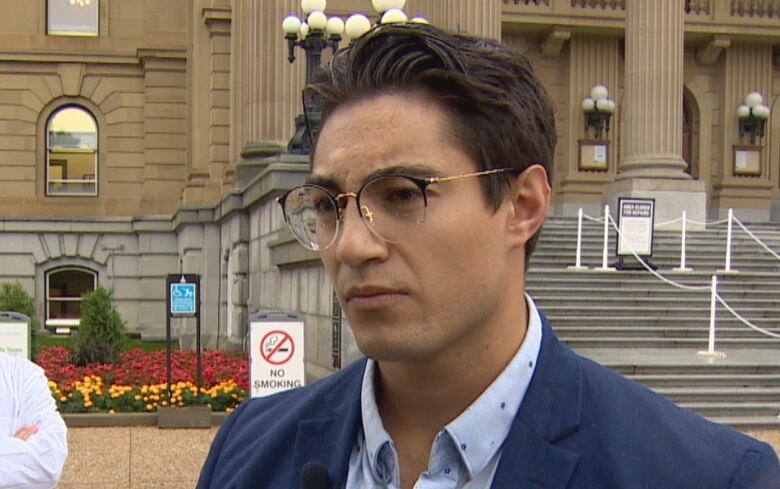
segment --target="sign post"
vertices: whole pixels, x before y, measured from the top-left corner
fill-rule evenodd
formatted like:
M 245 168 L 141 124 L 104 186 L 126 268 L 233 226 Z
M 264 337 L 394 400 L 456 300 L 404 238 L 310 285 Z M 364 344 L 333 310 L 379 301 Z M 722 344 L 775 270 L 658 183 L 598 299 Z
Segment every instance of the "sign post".
M 341 333 L 342 329 L 342 309 L 334 287 L 332 294 L 332 314 L 331 318 L 332 330 L 332 335 L 331 339 L 332 343 L 332 366 L 336 369 L 341 369 L 342 365 Z
M 32 355 L 31 340 L 31 320 L 25 315 L 14 312 L 0 312 L 0 352 L 15 356 L 19 356 L 30 359 Z
M 171 399 L 172 368 L 171 351 L 171 318 L 194 317 L 196 321 L 196 367 L 197 403 L 201 405 L 202 371 L 200 309 L 200 276 L 196 274 L 168 274 L 166 281 L 167 310 L 166 319 L 166 368 L 167 396 L 169 404 Z
M 648 260 L 652 255 L 653 242 L 655 198 L 618 198 L 618 228 L 620 232 L 617 241 L 618 269 L 644 269 L 643 265 L 635 260 L 634 253 L 652 269 L 657 268 Z
M 250 341 L 249 345 L 251 397 L 261 397 L 292 388 L 303 386 L 305 381 L 304 350 L 304 324 L 303 317 L 294 313 L 275 311 L 266 311 L 253 314 L 249 320 Z

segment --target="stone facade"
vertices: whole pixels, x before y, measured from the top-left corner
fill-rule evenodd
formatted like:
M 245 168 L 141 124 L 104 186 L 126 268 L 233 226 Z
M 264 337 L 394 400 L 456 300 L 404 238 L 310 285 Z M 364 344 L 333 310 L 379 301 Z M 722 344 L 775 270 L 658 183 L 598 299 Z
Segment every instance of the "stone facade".
M 118 306 L 130 331 L 157 338 L 165 332 L 164 276 L 182 271 L 201 274 L 205 344 L 210 347 L 242 347 L 249 313 L 263 309 L 290 309 L 305 315 L 308 375 L 319 377 L 334 369 L 334 350 L 341 350 L 343 364 L 357 356 L 345 319 L 334 349 L 331 287 L 316 255 L 298 246 L 287 232 L 274 197 L 306 178 L 307 159 L 276 155 L 293 133 L 305 71 L 304 54 L 291 66 L 279 23 L 284 15 L 298 10 L 298 0 L 100 0 L 98 37 L 62 37 L 46 35 L 46 8 L 48 0 L 6 0 L 0 23 L 0 225 L 0 280 L 18 280 L 35 296 L 41 318 L 47 314 L 47 275 L 63 267 L 78 267 L 96 273 L 98 282 L 114 288 Z M 734 146 L 740 143 L 735 110 L 749 91 L 760 91 L 771 109 L 780 95 L 780 2 L 751 0 L 666 0 L 644 3 L 627 0 L 407 0 L 407 12 L 426 16 L 436 25 L 502 40 L 527 56 L 555 102 L 559 141 L 554 169 L 554 214 L 573 215 L 580 206 L 592 213 L 618 195 L 654 192 L 668 202 L 687 201 L 695 194 L 702 217 L 721 217 L 729 207 L 751 220 L 780 219 L 780 150 L 780 110 L 772 112 L 760 148 L 759 173 L 749 176 L 734 174 Z M 46 196 L 47 123 L 57 108 L 76 104 L 93 115 L 98 127 L 98 196 Z M 596 83 L 605 84 L 618 107 L 608 134 L 607 166 L 602 170 L 582 169 L 579 164 L 580 143 L 588 138 L 580 103 Z M 329 0 L 328 14 L 370 13 L 370 0 Z M 182 339 L 192 332 L 191 320 L 175 324 Z

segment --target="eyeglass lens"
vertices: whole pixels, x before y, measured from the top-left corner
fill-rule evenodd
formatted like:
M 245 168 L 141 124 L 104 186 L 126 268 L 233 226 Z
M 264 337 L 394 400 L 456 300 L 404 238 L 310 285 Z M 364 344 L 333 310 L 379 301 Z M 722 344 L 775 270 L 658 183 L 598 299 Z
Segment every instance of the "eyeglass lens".
M 363 221 L 375 235 L 386 241 L 398 242 L 424 222 L 426 205 L 426 196 L 415 181 L 402 176 L 381 176 L 368 181 L 359 193 L 359 209 Z M 346 206 L 350 205 L 346 196 L 341 196 L 338 203 L 332 194 L 317 186 L 302 186 L 291 191 L 284 202 L 284 211 L 294 235 L 305 247 L 314 250 L 325 249 L 335 241 L 338 233 L 342 214 Z

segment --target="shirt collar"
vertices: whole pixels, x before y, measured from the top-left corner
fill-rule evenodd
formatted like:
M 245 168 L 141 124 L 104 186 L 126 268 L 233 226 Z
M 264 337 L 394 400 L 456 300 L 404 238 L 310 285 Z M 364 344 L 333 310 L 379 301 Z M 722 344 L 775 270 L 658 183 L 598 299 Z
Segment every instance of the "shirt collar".
M 451 437 L 468 472 L 470 479 L 483 470 L 501 447 L 511 428 L 514 419 L 527 390 L 535 370 L 542 340 L 542 325 L 539 313 L 532 298 L 526 294 L 529 321 L 524 340 L 519 349 L 504 370 L 479 398 L 454 420 L 445 427 L 444 431 Z M 372 474 L 379 481 L 387 481 L 399 468 L 393 463 L 398 457 L 389 455 L 384 451 L 389 450 L 394 453 L 394 445 L 388 433 L 384 429 L 376 402 L 374 383 L 376 364 L 374 360 L 368 359 L 363 377 L 361 397 L 361 410 L 366 449 Z
M 367 362 L 362 383 L 361 404 L 363 431 L 369 464 L 372 474 L 377 481 L 385 482 L 392 477 L 391 471 L 397 467 L 387 467 L 387 458 L 397 459 L 397 457 L 388 457 L 382 452 L 393 447 L 392 440 L 384 428 L 376 402 L 374 384 L 376 365 L 375 361 L 369 358 Z
M 542 331 L 541 319 L 532 298 L 526 294 L 529 320 L 526 335 L 519 349 L 504 370 L 471 406 L 445 427 L 445 431 L 451 436 L 466 467 L 471 478 L 482 471 L 500 448 L 508 434 L 534 373 L 541 345 Z

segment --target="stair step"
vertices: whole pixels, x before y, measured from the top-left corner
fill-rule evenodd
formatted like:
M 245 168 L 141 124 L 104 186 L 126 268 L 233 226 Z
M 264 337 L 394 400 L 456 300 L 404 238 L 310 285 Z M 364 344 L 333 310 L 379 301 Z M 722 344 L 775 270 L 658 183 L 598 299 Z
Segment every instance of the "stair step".
M 714 388 L 710 387 L 661 387 L 653 390 L 676 403 L 681 404 L 693 402 L 703 402 L 714 403 L 718 402 L 741 403 L 769 402 L 780 403 L 780 388 L 774 387 L 751 387 L 747 388 L 719 387 Z
M 682 327 L 664 327 L 654 326 L 644 327 L 640 326 L 622 327 L 617 326 L 613 327 L 593 326 L 580 325 L 576 326 L 564 326 L 558 325 L 553 329 L 560 338 L 572 339 L 577 338 L 635 338 L 639 339 L 650 338 L 683 338 L 708 339 L 709 328 L 704 326 L 698 328 Z M 772 338 L 746 327 L 735 328 L 719 326 L 717 330 L 717 341 L 729 338 Z M 775 327 L 766 329 L 780 336 L 780 328 Z
M 573 348 L 671 348 L 701 350 L 706 350 L 708 338 L 613 338 L 591 337 L 560 337 L 559 339 Z M 717 342 L 718 351 L 730 348 L 740 349 L 744 348 L 763 349 L 777 349 L 780 345 L 780 339 L 768 338 L 720 338 Z
M 780 403 L 770 402 L 740 403 L 741 404 L 712 402 L 711 403 L 691 402 L 693 403 L 682 403 L 678 405 L 705 417 L 724 417 L 747 416 L 755 416 L 772 417 L 777 418 L 780 413 Z
M 627 376 L 632 380 L 645 386 L 654 388 L 667 387 L 732 387 L 736 388 L 743 387 L 775 387 L 780 388 L 780 374 L 758 374 L 750 375 L 728 374 L 717 375 L 707 374 L 676 374 L 636 374 Z
M 741 431 L 774 430 L 780 429 L 780 420 L 775 417 L 767 416 L 715 416 L 706 418 L 712 422 L 728 426 Z

